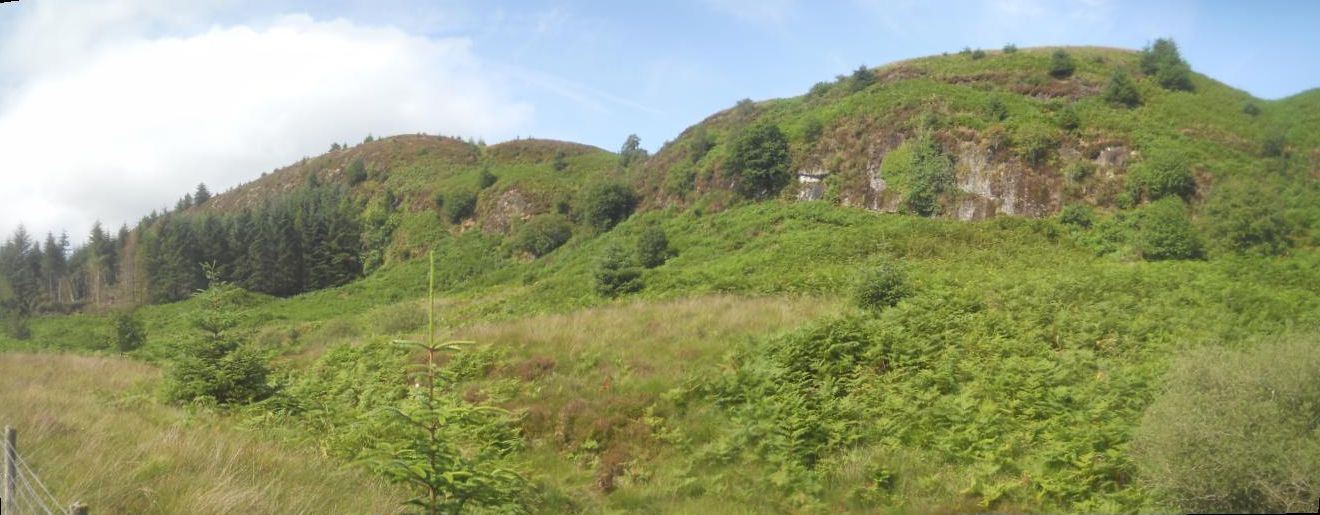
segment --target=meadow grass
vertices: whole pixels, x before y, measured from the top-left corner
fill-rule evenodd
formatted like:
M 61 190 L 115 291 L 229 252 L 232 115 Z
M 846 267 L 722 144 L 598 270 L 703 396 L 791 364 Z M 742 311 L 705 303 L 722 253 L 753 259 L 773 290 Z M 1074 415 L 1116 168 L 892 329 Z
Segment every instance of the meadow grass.
M 209 514 L 258 513 L 395 513 L 405 495 L 376 478 L 304 449 L 295 449 L 263 437 L 260 433 L 238 430 L 230 417 L 163 406 L 155 397 L 161 374 L 156 368 L 139 362 L 117 358 L 0 351 L 0 422 L 17 427 L 20 451 L 31 467 L 66 506 L 76 500 L 89 505 L 93 513 L 186 513 Z

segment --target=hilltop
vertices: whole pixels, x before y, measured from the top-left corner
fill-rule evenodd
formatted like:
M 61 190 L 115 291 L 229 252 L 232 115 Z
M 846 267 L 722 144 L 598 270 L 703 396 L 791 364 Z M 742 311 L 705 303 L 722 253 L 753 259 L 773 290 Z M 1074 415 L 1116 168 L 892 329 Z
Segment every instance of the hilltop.
M 1277 101 L 1260 100 L 1200 74 L 1189 73 L 1190 90 L 1169 90 L 1141 72 L 1140 52 L 1096 47 L 1065 48 L 1075 69 L 1065 77 L 1050 74 L 1055 47 L 924 57 L 859 71 L 816 85 L 804 96 L 755 102 L 746 100 L 687 129 L 642 164 L 625 170 L 618 166 L 618 156 L 594 147 L 546 140 L 511 141 L 488 147 L 446 137 L 402 136 L 381 139 L 308 159 L 215 198 L 211 208 L 225 210 L 300 187 L 311 172 L 324 181 L 341 181 L 354 160 L 364 162 L 368 179 L 353 189 L 360 199 L 391 192 L 410 211 L 432 210 L 437 192 L 473 187 L 482 169 L 500 178 L 493 189 L 480 191 L 474 221 L 484 230 L 505 233 L 536 214 L 563 210 L 583 184 L 622 177 L 639 192 L 642 209 L 697 206 L 719 210 L 739 201 L 729 159 L 736 138 L 746 128 L 764 123 L 777 127 L 787 139 L 790 178 L 776 196 L 791 200 L 823 200 L 845 206 L 885 212 L 907 211 L 914 179 L 900 162 L 910 158 L 917 136 L 931 137 L 952 164 L 952 183 L 940 192 L 931 214 L 968 221 L 1000 215 L 1038 217 L 1053 215 L 1069 205 L 1091 206 L 1106 212 L 1133 208 L 1143 202 L 1140 181 L 1171 162 L 1188 173 L 1185 196 L 1194 209 L 1222 188 L 1243 179 L 1268 183 L 1280 189 L 1303 189 L 1319 163 L 1320 143 L 1312 135 L 1320 124 L 1320 107 L 1315 90 Z M 1136 88 L 1140 103 L 1130 107 L 1105 100 L 1105 88 L 1115 72 L 1128 74 Z M 1281 135 L 1293 168 L 1308 172 L 1310 177 L 1272 173 L 1273 161 L 1265 156 L 1266 139 Z M 557 152 L 567 156 L 571 166 L 559 173 L 551 165 Z
M 1104 48 L 1070 47 L 957 52 L 857 70 L 792 98 L 741 102 L 688 128 L 650 156 L 627 140 L 618 153 L 575 143 L 532 139 L 490 145 L 448 137 L 403 134 L 340 147 L 271 172 L 231 191 L 153 218 L 87 252 L 67 281 L 104 286 L 109 305 L 142 304 L 130 313 L 86 308 L 69 316 L 35 308 L 26 318 L 9 318 L 0 348 L 116 355 L 65 364 L 130 371 L 135 391 L 100 393 L 109 409 L 129 408 L 165 420 L 200 420 L 237 445 L 271 450 L 281 499 L 315 481 L 286 449 L 309 450 L 373 478 L 397 478 L 376 457 L 401 449 L 409 430 L 381 413 L 420 409 L 422 385 L 438 384 L 429 408 L 454 418 L 444 431 L 449 477 L 473 479 L 453 488 L 491 509 L 513 512 L 646 512 L 1285 511 L 1311 505 L 1319 457 L 1312 443 L 1320 334 L 1320 89 L 1275 101 L 1260 100 L 1184 68 L 1176 56 Z M 126 495 L 206 473 L 207 467 L 168 479 L 148 470 L 128 477 L 97 470 L 49 476 L 59 490 L 85 492 L 95 508 L 130 510 L 145 504 Z M 69 434 L 30 409 L 18 423 L 41 453 L 66 459 Z M 215 341 L 233 343 L 219 382 L 194 373 Z M 69 306 L 21 274 L 8 281 L 39 305 Z M 474 341 L 437 358 L 399 341 Z M 143 425 L 144 439 L 167 441 L 164 423 Z M 364 505 L 398 494 L 374 484 Z M 355 475 L 327 478 L 320 487 L 332 490 Z M 39 353 L 16 360 L 58 368 Z M 225 513 L 220 500 L 192 510 Z M 1228 488 L 1288 483 L 1294 489 Z M 249 488 L 237 478 L 223 488 Z

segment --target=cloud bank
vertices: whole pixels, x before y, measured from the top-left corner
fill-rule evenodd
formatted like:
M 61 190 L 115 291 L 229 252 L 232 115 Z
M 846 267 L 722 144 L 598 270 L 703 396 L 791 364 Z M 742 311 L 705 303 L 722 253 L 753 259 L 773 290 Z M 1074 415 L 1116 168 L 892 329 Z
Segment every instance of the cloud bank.
M 8 21 L 0 51 L 0 74 L 9 75 L 0 102 L 0 141 L 4 142 L 5 158 L 0 168 L 0 229 L 6 236 L 21 222 L 36 234 L 67 229 L 73 241 L 83 241 L 93 221 L 131 224 L 151 209 L 168 206 L 201 181 L 218 192 L 303 157 L 325 151 L 332 142 L 358 142 L 369 132 L 379 135 L 421 132 L 504 139 L 531 123 L 532 106 L 509 98 L 497 73 L 480 61 L 467 38 L 422 38 L 391 27 L 365 26 L 342 20 L 319 20 L 296 13 L 253 22 L 198 26 L 196 17 L 156 0 L 137 1 L 72 4 L 41 2 Z

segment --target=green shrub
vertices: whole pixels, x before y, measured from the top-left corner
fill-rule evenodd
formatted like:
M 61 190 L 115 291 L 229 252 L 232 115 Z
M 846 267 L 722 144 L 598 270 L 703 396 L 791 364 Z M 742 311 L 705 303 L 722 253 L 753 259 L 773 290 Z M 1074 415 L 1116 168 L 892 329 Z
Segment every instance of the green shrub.
M 927 133 L 922 133 L 915 138 L 905 142 L 886 156 L 882 163 L 882 175 L 904 185 L 905 190 L 902 205 L 904 211 L 922 216 L 932 216 L 939 213 L 941 196 L 952 189 L 956 185 L 952 162 L 941 150 L 933 138 Z
M 1017 128 L 1015 138 L 1019 154 L 1026 163 L 1035 166 L 1045 163 L 1058 145 L 1058 138 L 1053 128 L 1042 124 L 1030 123 Z
M 362 159 L 358 158 L 351 163 L 347 169 L 345 175 L 349 185 L 356 185 L 366 180 L 368 176 L 365 165 Z
M 1209 347 L 1190 351 L 1175 362 L 1167 376 L 1165 391 L 1148 407 L 1133 437 L 1132 448 L 1144 481 L 1159 495 L 1182 511 L 1209 513 L 1303 512 L 1313 510 L 1320 487 L 1320 397 L 1320 348 L 1315 341 L 1270 342 L 1244 352 Z
M 1002 48 L 1002 52 L 1006 54 L 1012 54 L 1017 52 L 1018 48 L 1015 44 L 1009 43 Z
M 664 184 L 664 188 L 667 193 L 675 196 L 682 197 L 694 189 L 697 171 L 695 167 L 689 163 L 681 163 L 670 168 L 666 176 Z
M 444 194 L 442 205 L 442 210 L 446 219 L 451 223 L 457 223 L 471 216 L 475 211 L 477 200 L 477 196 L 473 191 L 462 189 L 448 191 Z
M 864 65 L 862 65 L 852 73 L 849 82 L 851 92 L 858 92 L 863 90 L 875 83 L 875 74 Z
M 814 84 L 809 91 L 808 95 L 812 97 L 822 97 L 827 96 L 830 91 L 832 90 L 833 86 L 830 82 L 821 81 Z
M 201 306 L 192 323 L 199 334 L 182 342 L 169 374 L 166 390 L 171 399 L 181 402 L 191 402 L 208 399 L 221 404 L 246 403 L 262 399 L 272 391 L 266 381 L 269 371 L 265 357 L 250 344 L 247 333 L 239 329 L 241 324 L 235 301 L 243 292 L 236 287 L 219 281 L 210 273 L 212 286 L 196 295 Z
M 1140 94 L 1134 81 L 1125 73 L 1120 70 L 1114 72 L 1106 86 L 1103 95 L 1104 100 L 1111 104 L 1124 106 L 1130 108 L 1136 107 L 1141 104 Z
M 1217 248 L 1238 254 L 1271 256 L 1284 253 L 1290 246 L 1289 236 L 1293 229 L 1290 220 L 1285 216 L 1282 197 L 1273 189 L 1262 185 L 1257 180 L 1242 180 L 1218 184 L 1204 206 L 1204 213 L 1209 236 Z
M 612 297 L 641 290 L 643 284 L 640 278 L 642 272 L 632 261 L 630 257 L 624 249 L 616 244 L 611 244 L 606 247 L 596 262 L 593 274 L 596 293 L 606 297 Z
M 111 319 L 112 331 L 112 347 L 122 354 L 138 349 L 145 343 L 146 335 L 145 326 L 139 318 L 129 313 L 119 313 Z
M 670 256 L 670 250 L 667 236 L 662 228 L 656 225 L 649 225 L 642 230 L 638 238 L 637 253 L 639 263 L 646 268 L 654 268 L 663 264 Z
M 1085 204 L 1069 204 L 1062 209 L 1058 215 L 1059 221 L 1065 224 L 1083 228 L 1089 228 L 1095 223 L 1095 215 L 1092 207 Z
M 1065 130 L 1072 131 L 1078 129 L 1080 126 L 1080 118 L 1076 110 L 1072 105 L 1068 105 L 1060 111 L 1057 117 L 1057 122 L 1059 127 Z
M 525 224 L 521 226 L 512 239 L 511 248 L 517 252 L 524 252 L 534 257 L 540 257 L 548 254 L 566 243 L 572 237 L 572 228 L 570 222 L 565 216 L 558 214 L 542 214 L 532 218 Z
M 804 123 L 802 130 L 802 138 L 809 144 L 815 143 L 823 133 L 824 129 L 824 124 L 819 118 L 814 116 L 807 119 Z
M 1195 192 L 1196 184 L 1187 164 L 1187 157 L 1178 152 L 1161 151 L 1155 152 L 1147 159 L 1134 165 L 1129 175 L 1128 187 L 1135 200 L 1155 201 L 1168 196 L 1177 196 L 1188 200 Z
M 1004 121 L 1008 116 L 1008 110 L 1006 106 L 999 97 L 991 97 L 987 105 L 987 109 L 990 119 L 996 121 Z
M 566 153 L 562 150 L 557 150 L 553 156 L 552 161 L 552 168 L 557 172 L 563 172 L 569 167 L 566 158 Z
M 696 127 L 687 144 L 692 164 L 700 161 L 715 145 L 714 139 L 710 136 L 704 125 L 700 125 Z
M 1064 175 L 1067 180 L 1072 183 L 1079 183 L 1089 177 L 1095 171 L 1095 164 L 1086 160 L 1078 160 L 1069 162 L 1064 169 Z
M 1243 112 L 1248 115 L 1254 117 L 1259 115 L 1261 111 L 1259 107 L 1255 103 L 1247 102 L 1243 107 Z
M 1145 260 L 1195 259 L 1202 256 L 1202 244 L 1187 215 L 1185 205 L 1182 199 L 1175 197 L 1169 197 L 1152 203 L 1141 210 L 1137 222 L 1136 246 L 1139 253 Z
M 1074 60 L 1069 53 L 1062 49 L 1057 49 L 1051 56 L 1049 67 L 1049 74 L 1056 79 L 1062 79 L 1072 76 L 1075 70 L 1076 65 Z
M 496 183 L 499 178 L 491 172 L 489 166 L 484 166 L 479 173 L 477 183 L 478 189 L 483 190 L 488 188 Z
M 8 311 L 0 314 L 0 318 L 3 318 L 5 333 L 11 338 L 22 341 L 30 339 L 32 335 L 28 316 L 6 310 Z
M 765 122 L 746 128 L 734 143 L 728 162 L 728 171 L 736 178 L 738 191 L 743 195 L 750 198 L 763 198 L 775 195 L 791 181 L 789 148 L 787 139 L 777 126 Z
M 1153 45 L 1147 46 L 1140 54 L 1140 66 L 1143 73 L 1154 78 L 1164 89 L 1190 91 L 1194 88 L 1190 78 L 1190 67 L 1181 57 L 1175 42 L 1170 39 L 1157 39 Z
M 1266 157 L 1280 157 L 1284 155 L 1287 145 L 1286 135 L 1281 131 L 1276 130 L 1267 134 L 1262 143 L 1262 154 Z
M 978 48 L 973 51 L 970 55 L 972 60 L 978 60 L 982 59 L 986 57 L 986 53 L 982 50 Z
M 620 150 L 619 157 L 619 167 L 625 169 L 634 164 L 644 162 L 649 156 L 648 152 L 644 149 L 640 147 L 640 138 L 634 134 L 630 134 L 626 139 Z
M 576 203 L 575 213 L 583 223 L 597 231 L 603 232 L 608 230 L 631 215 L 640 200 L 638 196 L 630 187 L 618 182 L 608 181 L 590 185 L 582 190 Z
M 886 262 L 881 264 L 866 271 L 859 276 L 854 287 L 853 300 L 859 307 L 869 310 L 878 311 L 896 304 L 913 293 L 913 289 L 908 279 L 906 272 L 895 264 Z

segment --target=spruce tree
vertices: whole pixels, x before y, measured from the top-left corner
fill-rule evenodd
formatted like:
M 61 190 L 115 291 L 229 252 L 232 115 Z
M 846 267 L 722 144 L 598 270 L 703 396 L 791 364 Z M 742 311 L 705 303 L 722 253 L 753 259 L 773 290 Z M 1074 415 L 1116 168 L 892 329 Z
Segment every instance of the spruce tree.
M 204 183 L 199 183 L 193 196 L 194 205 L 202 205 L 213 197 Z

